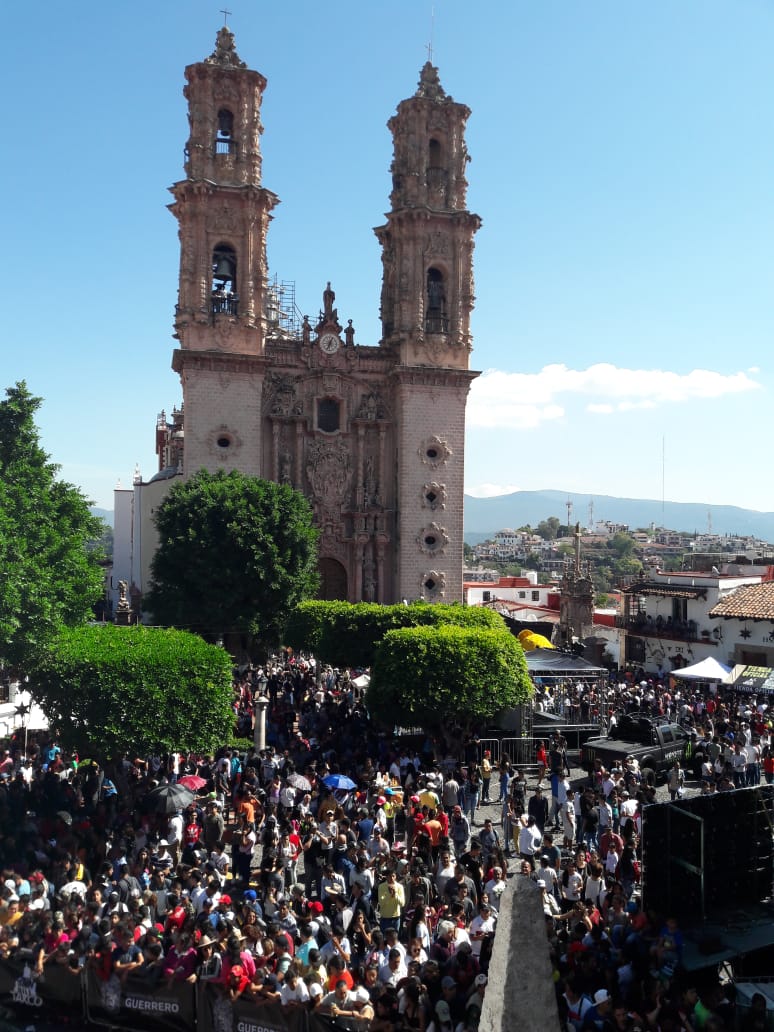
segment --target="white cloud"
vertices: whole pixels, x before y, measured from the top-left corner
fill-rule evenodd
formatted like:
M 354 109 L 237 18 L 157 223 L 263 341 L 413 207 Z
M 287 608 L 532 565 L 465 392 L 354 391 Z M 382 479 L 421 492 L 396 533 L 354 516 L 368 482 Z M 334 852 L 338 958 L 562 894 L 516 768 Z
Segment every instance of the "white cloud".
M 473 497 L 486 498 L 509 494 L 519 491 L 520 489 L 519 485 L 502 485 L 491 483 L 485 483 L 471 487 L 466 487 L 465 493 Z
M 564 403 L 575 397 L 589 399 L 585 407 L 589 413 L 603 414 L 655 408 L 666 404 L 687 402 L 758 390 L 762 387 L 745 372 L 723 374 L 711 370 L 695 369 L 685 375 L 669 371 L 620 368 L 608 363 L 597 363 L 585 369 L 573 370 L 562 364 L 551 364 L 536 373 L 511 373 L 499 370 L 488 370 L 473 383 L 467 413 L 468 426 L 483 428 L 504 427 L 518 429 L 535 428 L 546 422 L 563 418 L 565 414 Z

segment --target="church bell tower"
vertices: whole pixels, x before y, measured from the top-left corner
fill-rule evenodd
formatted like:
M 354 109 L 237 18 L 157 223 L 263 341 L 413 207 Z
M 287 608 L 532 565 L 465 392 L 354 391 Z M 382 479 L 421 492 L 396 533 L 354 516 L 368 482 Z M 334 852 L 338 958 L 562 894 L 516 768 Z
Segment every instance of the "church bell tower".
M 265 360 L 267 264 L 266 238 L 272 210 L 279 199 L 261 185 L 261 100 L 267 82 L 259 72 L 248 69 L 235 50 L 233 33 L 225 26 L 217 34 L 215 51 L 206 60 L 186 67 L 189 136 L 185 152 L 185 178 L 170 188 L 175 200 L 169 207 L 178 221 L 180 245 L 179 292 L 174 331 L 179 343 L 172 362 L 182 381 L 185 430 L 184 475 L 190 475 L 200 469 L 237 469 L 255 475 L 261 475 L 261 402 Z
M 474 301 L 472 263 L 474 236 L 482 221 L 466 207 L 468 155 L 463 131 L 471 110 L 446 94 L 430 61 L 422 67 L 417 93 L 399 104 L 396 115 L 388 122 L 394 140 L 391 204 L 386 223 L 374 230 L 382 246 L 383 277 L 381 298 L 382 348 L 392 353 L 395 363 L 393 377 L 398 424 L 396 437 L 397 523 L 396 581 L 403 597 L 452 602 L 462 600 L 464 460 L 465 409 L 470 383 L 478 374 L 468 369 L 471 349 L 470 316 Z

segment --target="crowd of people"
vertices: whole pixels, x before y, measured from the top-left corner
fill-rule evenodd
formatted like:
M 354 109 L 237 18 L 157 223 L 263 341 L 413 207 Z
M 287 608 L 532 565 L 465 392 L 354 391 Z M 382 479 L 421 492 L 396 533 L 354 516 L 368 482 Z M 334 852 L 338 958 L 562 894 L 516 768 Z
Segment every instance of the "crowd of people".
M 587 1030 L 730 1029 L 731 1001 L 715 979 L 697 987 L 682 971 L 682 933 L 674 920 L 643 911 L 639 891 L 642 813 L 657 797 L 632 761 L 573 780 L 561 733 L 539 744 L 529 771 L 492 757 L 475 737 L 397 739 L 374 732 L 349 673 L 327 669 L 317 678 L 311 665 L 295 659 L 239 675 L 235 681 L 235 723 L 241 735 L 251 734 L 257 691 L 269 694 L 267 749 L 242 752 L 225 746 L 212 755 L 127 756 L 111 771 L 65 753 L 45 735 L 14 739 L 0 761 L 0 958 L 22 958 L 37 978 L 52 964 L 78 975 L 85 967 L 103 982 L 135 980 L 150 988 L 177 982 L 206 983 L 223 999 L 314 1010 L 351 1027 L 428 1032 L 474 1032 L 478 1028 L 501 901 L 510 872 L 531 881 L 543 907 L 560 1011 L 568 1029 Z M 682 694 L 643 677 L 604 688 L 606 715 L 636 709 L 682 721 L 708 741 L 717 741 L 724 764 L 745 749 L 745 780 L 770 779 L 771 728 L 765 704 L 691 690 Z M 162 813 L 154 801 L 160 787 L 184 783 L 193 776 L 202 784 L 184 805 Z M 701 773 L 722 790 L 725 770 Z
M 487 971 L 508 867 L 500 833 L 481 809 L 485 782 L 472 745 L 467 766 L 433 740 L 412 742 L 411 749 L 373 731 L 348 674 L 327 669 L 319 680 L 310 665 L 294 661 L 243 674 L 235 682 L 235 721 L 245 734 L 259 685 L 270 695 L 266 750 L 241 752 L 225 746 L 213 755 L 126 756 L 113 770 L 66 753 L 47 735 L 16 736 L 0 760 L 0 958 L 23 959 L 34 979 L 55 964 L 77 976 L 85 967 L 103 982 L 157 985 L 207 982 L 222 998 L 313 1009 L 359 1027 L 445 1032 L 477 1029 L 487 985 Z M 169 811 L 163 786 L 180 786 L 195 777 L 202 785 Z
M 734 985 L 720 982 L 713 968 L 691 975 L 683 966 L 684 936 L 676 919 L 643 908 L 639 890 L 643 809 L 659 800 L 657 787 L 644 781 L 635 758 L 627 756 L 607 770 L 598 759 L 588 780 L 569 781 L 562 736 L 558 735 L 538 749 L 539 781 L 529 799 L 523 778 L 517 774 L 509 788 L 516 801 L 508 806 L 518 835 L 521 875 L 535 881 L 542 898 L 560 1010 L 569 1028 L 582 1032 L 593 1029 L 614 1030 L 762 1030 L 774 1027 L 774 1017 L 760 992 L 747 1012 L 736 1007 Z M 697 751 L 706 756 L 696 777 L 676 760 L 667 776 L 665 789 L 672 800 L 689 793 L 710 793 L 774 782 L 771 713 L 766 699 L 726 692 L 713 685 L 692 686 L 649 678 L 640 674 L 604 686 L 574 686 L 575 706 L 590 711 L 599 705 L 612 733 L 619 714 L 633 712 L 678 722 L 693 733 Z M 545 695 L 565 698 L 566 689 L 544 690 Z

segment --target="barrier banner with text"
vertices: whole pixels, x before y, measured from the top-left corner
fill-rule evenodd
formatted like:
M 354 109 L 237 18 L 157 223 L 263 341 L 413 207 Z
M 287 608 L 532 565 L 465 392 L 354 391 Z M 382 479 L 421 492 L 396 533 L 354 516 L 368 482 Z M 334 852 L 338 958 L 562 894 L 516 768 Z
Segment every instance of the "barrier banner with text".
M 22 958 L 0 959 L 0 1003 L 15 1008 L 35 1010 L 45 1007 L 49 1007 L 81 1009 L 82 990 L 80 972 L 68 966 L 55 964 L 46 965 L 41 976 L 34 975 L 27 961 Z
M 196 1026 L 195 986 L 187 982 L 152 985 L 138 978 L 129 977 L 123 985 L 115 974 L 105 982 L 89 970 L 86 977 L 86 1015 L 88 1020 L 98 1024 L 119 1028 L 139 1030 L 143 1032 L 188 1032 Z
M 275 1001 L 258 1003 L 249 999 L 240 998 L 233 1002 L 216 987 L 200 984 L 197 1005 L 197 1032 L 307 1032 L 307 1011 L 303 1008 L 288 1008 Z

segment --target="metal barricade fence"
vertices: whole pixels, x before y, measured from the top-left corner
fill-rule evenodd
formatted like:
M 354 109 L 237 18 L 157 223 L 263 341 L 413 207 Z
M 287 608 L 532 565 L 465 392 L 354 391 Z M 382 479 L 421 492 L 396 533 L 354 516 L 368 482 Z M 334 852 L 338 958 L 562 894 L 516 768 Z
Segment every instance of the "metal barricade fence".
M 503 756 L 507 756 L 513 766 L 537 768 L 536 751 L 538 743 L 542 741 L 547 745 L 548 737 L 528 737 L 519 737 L 487 738 L 479 741 L 482 756 L 485 749 L 489 751 L 492 764 L 495 769 L 499 764 Z

